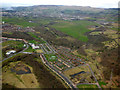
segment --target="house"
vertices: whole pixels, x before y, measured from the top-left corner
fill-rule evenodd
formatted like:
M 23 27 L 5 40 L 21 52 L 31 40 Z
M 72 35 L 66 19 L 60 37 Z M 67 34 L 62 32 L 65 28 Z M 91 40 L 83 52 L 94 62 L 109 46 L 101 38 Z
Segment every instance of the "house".
M 24 44 L 23 47 L 26 47 L 26 44 Z
M 39 46 L 34 46 L 36 45 L 32 43 L 28 43 L 31 45 L 32 49 L 39 49 Z
M 12 51 L 9 51 L 5 54 L 8 55 L 12 54 L 16 52 L 15 50 L 10 50 Z

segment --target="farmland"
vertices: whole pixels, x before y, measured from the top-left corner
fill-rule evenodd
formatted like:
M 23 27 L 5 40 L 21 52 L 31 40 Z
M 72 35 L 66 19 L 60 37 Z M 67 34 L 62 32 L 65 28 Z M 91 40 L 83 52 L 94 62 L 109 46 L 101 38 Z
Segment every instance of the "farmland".
M 92 25 L 97 25 L 99 24 L 92 22 L 88 21 L 84 21 L 80 20 L 82 21 L 61 21 L 51 26 L 52 27 L 65 33 L 71 36 L 73 36 L 73 37 L 78 39 L 84 42 L 87 42 L 88 40 L 87 36 L 84 35 L 86 32 L 91 31 L 86 27 Z

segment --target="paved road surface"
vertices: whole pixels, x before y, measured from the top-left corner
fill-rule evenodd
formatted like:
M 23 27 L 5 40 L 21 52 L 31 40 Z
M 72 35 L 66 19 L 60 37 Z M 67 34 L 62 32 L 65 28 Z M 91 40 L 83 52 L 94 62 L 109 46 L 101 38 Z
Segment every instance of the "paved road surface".
M 51 65 L 49 63 L 46 59 L 44 55 L 45 54 L 40 54 L 42 58 L 43 63 L 47 65 L 54 71 L 62 77 L 70 86 L 73 90 L 76 90 L 77 88 L 71 81 L 60 72 L 57 70 Z
M 91 68 L 89 64 L 85 64 L 88 65 L 91 72 L 96 82 L 96 86 L 97 85 L 100 90 L 101 88 L 94 74 L 94 73 Z
M 28 50 L 29 45 L 27 44 L 26 43 L 26 48 L 21 51 L 10 56 L 6 58 L 1 61 L 0 62 L 2 62 L 16 55 L 20 53 L 23 53 L 27 48 Z

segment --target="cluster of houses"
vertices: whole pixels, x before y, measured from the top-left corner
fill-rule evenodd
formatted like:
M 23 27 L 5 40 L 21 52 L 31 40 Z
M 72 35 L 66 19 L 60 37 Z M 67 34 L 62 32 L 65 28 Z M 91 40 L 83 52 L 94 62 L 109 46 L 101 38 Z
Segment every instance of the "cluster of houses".
M 58 55 L 56 56 L 60 57 L 60 58 L 68 63 L 69 63 L 73 66 L 77 66 L 81 64 L 84 64 L 86 62 L 82 62 L 84 61 L 80 58 L 70 53 L 72 52 L 70 50 L 66 48 L 66 49 L 62 47 L 58 47 L 60 48 L 56 49 L 58 53 Z
M 61 71 L 66 70 L 66 69 L 72 67 L 65 62 L 59 58 L 54 61 L 49 61 L 50 65 L 51 64 L 56 68 Z

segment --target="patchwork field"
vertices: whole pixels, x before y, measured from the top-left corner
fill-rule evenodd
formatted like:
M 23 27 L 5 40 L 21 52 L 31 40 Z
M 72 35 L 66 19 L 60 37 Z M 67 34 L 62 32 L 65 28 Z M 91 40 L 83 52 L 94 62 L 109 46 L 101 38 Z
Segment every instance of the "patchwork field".
M 86 32 L 91 31 L 86 27 L 92 25 L 98 25 L 96 23 L 88 21 L 61 21 L 53 25 L 50 26 L 65 33 L 71 36 L 73 36 L 73 37 L 78 39 L 84 42 L 87 42 L 88 39 L 87 36 L 84 35 Z

